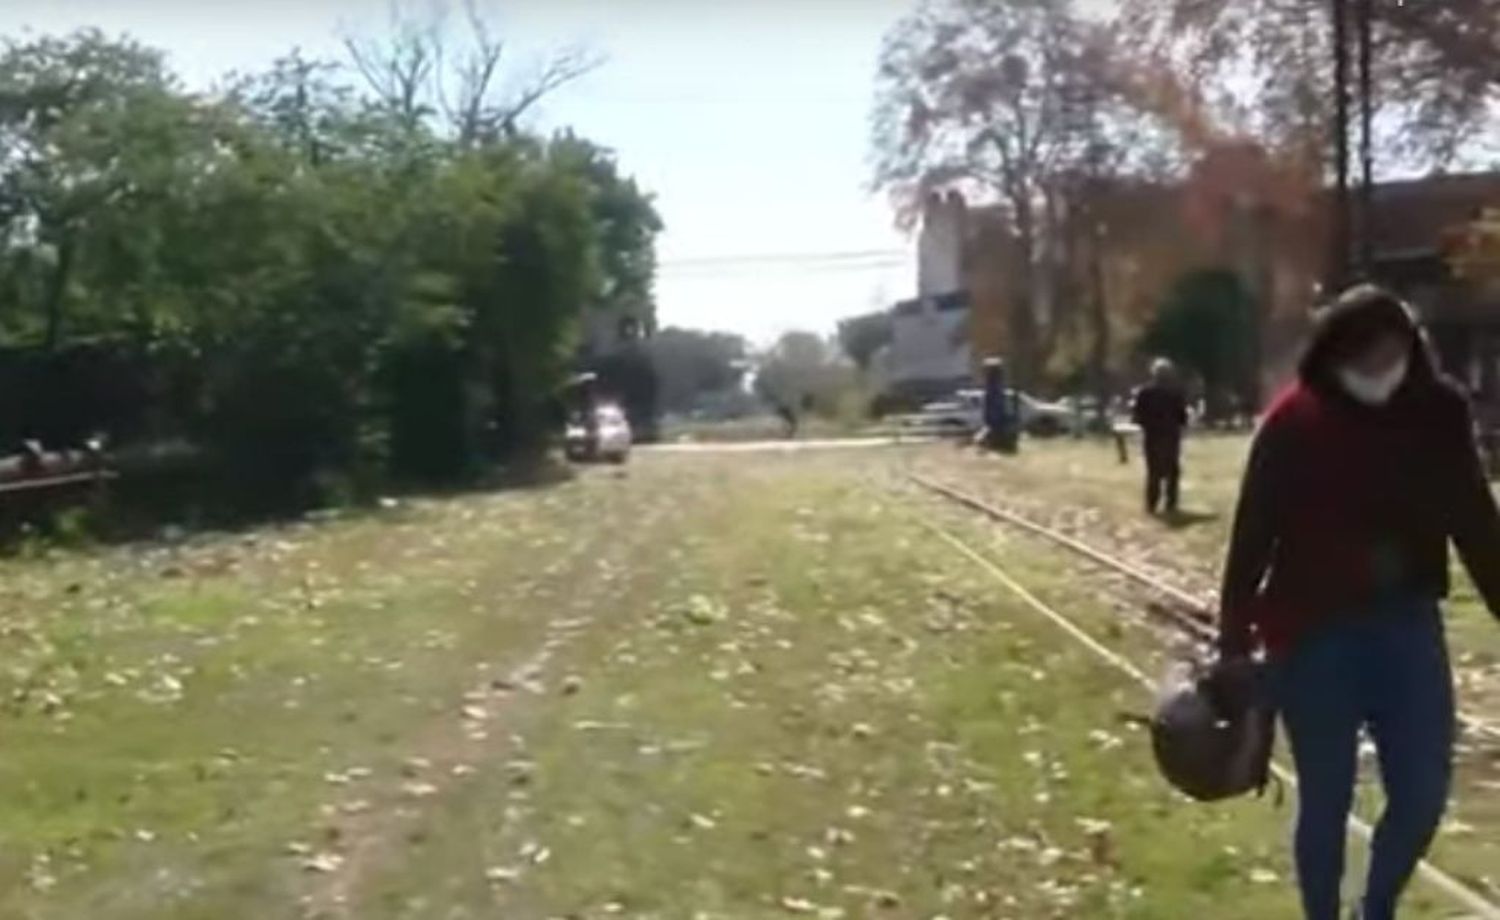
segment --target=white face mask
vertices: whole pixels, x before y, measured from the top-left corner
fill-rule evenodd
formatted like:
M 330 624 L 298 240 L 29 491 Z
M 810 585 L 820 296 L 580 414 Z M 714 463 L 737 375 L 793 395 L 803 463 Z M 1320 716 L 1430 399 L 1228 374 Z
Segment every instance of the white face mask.
M 1348 368 L 1341 368 L 1338 372 L 1339 381 L 1348 394 L 1356 400 L 1367 405 L 1376 406 L 1383 405 L 1389 401 L 1405 380 L 1408 370 L 1408 361 L 1404 358 L 1379 375 L 1370 375 Z

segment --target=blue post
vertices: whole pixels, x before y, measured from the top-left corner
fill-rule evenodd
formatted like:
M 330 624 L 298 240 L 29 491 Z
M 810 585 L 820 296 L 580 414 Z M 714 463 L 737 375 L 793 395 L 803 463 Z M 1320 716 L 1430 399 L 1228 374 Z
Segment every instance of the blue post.
M 997 358 L 990 358 L 984 362 L 984 399 L 983 412 L 985 429 L 984 444 L 987 448 L 1006 453 L 1016 453 L 1019 444 L 1020 420 L 1018 396 L 1007 387 L 1004 362 Z

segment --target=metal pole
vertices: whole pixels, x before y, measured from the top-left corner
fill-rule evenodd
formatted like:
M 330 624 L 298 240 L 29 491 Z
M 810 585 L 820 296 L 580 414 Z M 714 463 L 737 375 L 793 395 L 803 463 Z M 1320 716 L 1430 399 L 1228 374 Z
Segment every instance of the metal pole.
M 1346 0 L 1332 0 L 1335 108 L 1333 131 L 1336 182 L 1333 206 L 1331 258 L 1329 268 L 1329 294 L 1336 295 L 1347 282 L 1350 247 L 1349 196 L 1349 158 L 1348 37 Z
M 1366 279 L 1371 279 L 1374 266 L 1374 201 L 1372 39 L 1372 0 L 1358 0 L 1359 92 L 1361 131 L 1361 193 L 1358 234 L 1361 272 Z

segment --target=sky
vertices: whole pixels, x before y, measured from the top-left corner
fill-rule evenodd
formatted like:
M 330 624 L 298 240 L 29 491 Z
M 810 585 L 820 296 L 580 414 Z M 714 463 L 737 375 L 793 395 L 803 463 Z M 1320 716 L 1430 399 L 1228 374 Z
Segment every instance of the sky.
M 840 318 L 887 306 L 915 293 L 913 242 L 896 228 L 885 199 L 868 192 L 868 120 L 879 41 L 915 0 L 769 0 L 733 5 L 683 0 L 482 0 L 478 6 L 510 45 L 511 75 L 524 75 L 557 49 L 581 45 L 605 58 L 604 67 L 545 101 L 532 126 L 545 131 L 566 126 L 615 150 L 622 168 L 654 194 L 667 228 L 659 242 L 658 320 L 662 324 L 733 331 L 763 345 L 791 328 L 830 332 Z M 206 88 L 227 71 L 260 69 L 294 46 L 311 55 L 339 56 L 344 35 L 379 36 L 390 22 L 388 0 L 0 0 L 0 33 L 57 32 L 92 25 L 163 49 L 189 87 Z M 866 253 L 848 261 L 827 261 L 828 254 Z M 432 0 L 413 0 L 404 9 L 424 10 Z

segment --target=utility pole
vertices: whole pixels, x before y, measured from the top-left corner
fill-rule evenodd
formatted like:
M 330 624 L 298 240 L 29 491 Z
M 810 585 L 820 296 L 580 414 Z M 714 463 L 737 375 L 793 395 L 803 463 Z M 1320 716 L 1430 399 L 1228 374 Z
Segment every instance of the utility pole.
M 1374 207 L 1372 35 L 1372 0 L 1358 0 L 1359 94 L 1361 132 L 1361 190 L 1358 232 L 1360 263 L 1360 274 L 1367 280 L 1372 279 L 1374 264 L 1373 237 Z
M 1097 401 L 1096 412 L 1099 423 L 1103 425 L 1108 418 L 1109 382 L 1108 364 L 1111 347 L 1111 331 L 1105 291 L 1104 252 L 1108 229 L 1103 219 L 1094 219 L 1092 223 L 1090 254 L 1090 276 L 1092 320 L 1094 331 L 1090 363 L 1094 395 Z
M 1334 71 L 1334 128 L 1335 186 L 1332 205 L 1331 246 L 1327 285 L 1330 293 L 1335 293 L 1356 277 L 1371 279 L 1374 268 L 1374 165 L 1373 0 L 1332 0 Z M 1359 184 L 1357 201 L 1351 196 L 1353 143 L 1351 135 L 1351 83 L 1357 83 Z M 1357 52 L 1357 73 L 1351 78 L 1351 38 Z
M 1333 132 L 1335 163 L 1335 186 L 1332 210 L 1332 238 L 1326 290 L 1333 296 L 1347 284 L 1350 252 L 1349 139 L 1349 100 L 1348 9 L 1346 0 L 1329 0 L 1332 4 L 1333 32 L 1335 110 Z

